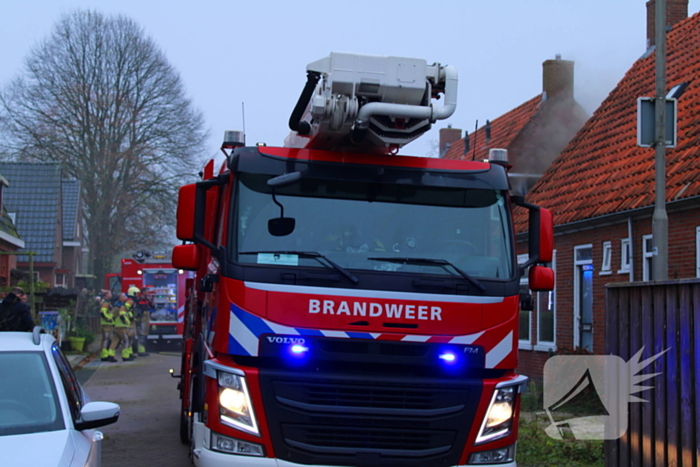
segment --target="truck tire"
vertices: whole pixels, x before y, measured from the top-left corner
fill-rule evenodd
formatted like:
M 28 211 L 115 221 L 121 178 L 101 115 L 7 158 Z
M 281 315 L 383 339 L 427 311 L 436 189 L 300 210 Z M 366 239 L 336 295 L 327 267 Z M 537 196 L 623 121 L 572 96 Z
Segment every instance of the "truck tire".
M 204 404 L 204 384 L 203 365 L 204 345 L 203 336 L 200 336 L 195 344 L 191 362 L 192 371 L 189 383 L 188 397 L 182 397 L 179 432 L 181 442 L 186 445 L 192 443 L 193 420 L 194 414 L 202 411 Z
M 179 432 L 180 440 L 182 444 L 187 445 L 191 442 L 190 427 L 191 426 L 189 422 L 187 414 L 185 409 L 183 408 L 180 415 Z

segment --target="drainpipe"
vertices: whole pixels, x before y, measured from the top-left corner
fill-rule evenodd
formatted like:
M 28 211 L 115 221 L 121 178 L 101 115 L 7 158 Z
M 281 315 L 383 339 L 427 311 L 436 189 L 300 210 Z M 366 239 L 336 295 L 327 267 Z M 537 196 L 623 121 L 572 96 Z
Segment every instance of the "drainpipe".
M 633 227 L 632 216 L 627 218 L 628 227 L 629 249 L 629 282 L 634 282 L 634 264 L 633 235 Z

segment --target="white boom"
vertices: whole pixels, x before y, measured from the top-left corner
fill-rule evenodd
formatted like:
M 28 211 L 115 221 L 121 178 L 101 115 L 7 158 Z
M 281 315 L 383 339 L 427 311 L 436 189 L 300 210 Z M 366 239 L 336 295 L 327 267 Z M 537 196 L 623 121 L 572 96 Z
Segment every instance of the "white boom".
M 340 53 L 332 52 L 330 56 L 311 63 L 307 67 L 307 82 L 289 122 L 292 132 L 285 141 L 285 146 L 335 150 L 357 150 L 386 153 L 394 151 L 417 138 L 430 129 L 431 123 L 450 117 L 456 108 L 457 94 L 457 71 L 453 66 L 436 64 L 429 65 L 422 59 Z M 440 108 L 433 101 L 443 94 L 444 102 Z

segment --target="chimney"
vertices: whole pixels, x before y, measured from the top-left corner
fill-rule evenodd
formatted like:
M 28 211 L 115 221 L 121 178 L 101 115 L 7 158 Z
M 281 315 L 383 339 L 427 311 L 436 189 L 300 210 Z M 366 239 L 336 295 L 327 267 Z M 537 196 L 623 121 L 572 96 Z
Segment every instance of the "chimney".
M 441 128 L 439 132 L 439 156 L 442 157 L 451 144 L 461 139 L 461 129 L 452 128 L 450 123 L 447 128 Z
M 555 60 L 546 60 L 543 64 L 543 90 L 546 94 L 546 99 L 573 99 L 574 93 L 574 61 L 562 60 L 561 55 L 557 54 Z
M 688 17 L 688 0 L 666 0 L 666 19 L 667 29 L 668 29 Z M 655 45 L 655 28 L 656 20 L 655 16 L 656 8 L 656 0 L 651 0 L 646 3 L 647 11 L 647 48 Z

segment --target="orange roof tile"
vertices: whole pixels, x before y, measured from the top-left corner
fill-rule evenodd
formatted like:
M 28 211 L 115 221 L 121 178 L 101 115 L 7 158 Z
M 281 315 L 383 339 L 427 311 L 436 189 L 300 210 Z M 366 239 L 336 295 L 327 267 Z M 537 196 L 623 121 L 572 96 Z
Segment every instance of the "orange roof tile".
M 491 130 L 491 138 L 489 142 L 485 143 L 485 125 L 469 135 L 470 147 L 467 155 L 464 150 L 464 139 L 460 139 L 452 144 L 442 158 L 449 159 L 464 159 L 481 161 L 488 158 L 488 151 L 492 148 L 503 148 L 508 149 L 518 136 L 527 123 L 533 118 L 542 102 L 542 96 L 538 95 L 490 122 Z
M 637 147 L 637 97 L 654 97 L 655 91 L 655 53 L 636 62 L 565 149 L 556 159 L 527 196 L 528 201 L 553 210 L 555 226 L 605 215 L 653 205 L 655 189 L 654 149 Z M 667 36 L 667 79 L 668 89 L 683 82 L 690 83 L 678 101 L 678 141 L 676 149 L 667 148 L 667 201 L 691 197 L 700 195 L 700 79 L 700 14 L 696 14 L 674 26 Z M 527 230 L 527 216 L 520 210 L 516 215 L 516 230 Z

